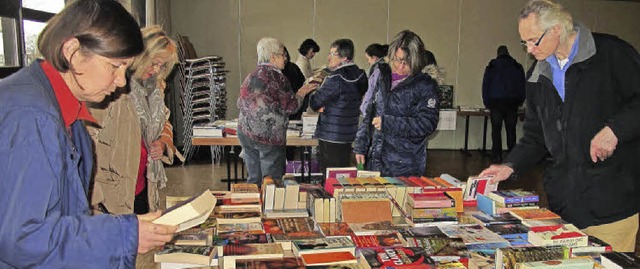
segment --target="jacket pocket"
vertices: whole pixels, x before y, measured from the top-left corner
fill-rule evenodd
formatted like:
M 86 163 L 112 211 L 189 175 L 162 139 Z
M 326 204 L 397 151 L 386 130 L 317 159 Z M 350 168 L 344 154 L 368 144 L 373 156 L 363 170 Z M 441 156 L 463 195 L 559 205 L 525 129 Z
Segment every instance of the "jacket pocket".
M 592 184 L 587 185 L 587 190 L 584 194 L 584 200 L 589 201 L 591 212 L 595 218 L 607 218 L 614 217 L 623 213 L 633 207 L 634 187 L 634 183 L 630 173 L 626 172 L 619 163 L 605 163 L 601 165 L 597 165 L 587 168 L 586 173 L 587 180 Z

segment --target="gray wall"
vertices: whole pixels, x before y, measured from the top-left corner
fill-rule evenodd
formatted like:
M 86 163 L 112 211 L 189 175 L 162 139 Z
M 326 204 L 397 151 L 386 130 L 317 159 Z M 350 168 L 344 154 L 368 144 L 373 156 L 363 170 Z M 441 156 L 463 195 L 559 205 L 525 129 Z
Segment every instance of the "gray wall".
M 484 67 L 494 57 L 497 46 L 503 44 L 508 46 L 513 57 L 527 68 L 532 63 L 519 44 L 520 39 L 517 30 L 516 15 L 527 1 L 523 0 L 171 0 L 172 33 L 188 36 L 200 56 L 213 54 L 223 56 L 227 64 L 228 74 L 228 118 L 237 117 L 236 101 L 239 86 L 244 78 L 255 66 L 256 58 L 255 46 L 260 37 L 271 36 L 280 40 L 288 47 L 293 59 L 297 58 L 297 47 L 306 38 L 313 38 L 319 43 L 321 50 L 312 63 L 316 68 L 325 64 L 329 45 L 333 40 L 344 37 L 352 39 L 356 46 L 356 62 L 361 68 L 368 69 L 364 56 L 364 49 L 371 43 L 388 43 L 396 33 L 404 29 L 410 29 L 422 37 L 428 49 L 435 54 L 439 64 L 447 70 L 446 83 L 454 85 L 454 105 L 482 107 L 481 86 Z M 640 49 L 640 32 L 637 28 L 640 23 L 640 2 L 581 0 L 562 0 L 563 4 L 572 12 L 576 21 L 580 21 L 594 31 L 611 33 L 619 36 Z M 430 140 L 429 148 L 460 148 L 464 143 L 464 119 L 458 118 L 456 131 L 439 131 Z M 469 148 L 479 148 L 482 143 L 482 119 L 471 118 Z

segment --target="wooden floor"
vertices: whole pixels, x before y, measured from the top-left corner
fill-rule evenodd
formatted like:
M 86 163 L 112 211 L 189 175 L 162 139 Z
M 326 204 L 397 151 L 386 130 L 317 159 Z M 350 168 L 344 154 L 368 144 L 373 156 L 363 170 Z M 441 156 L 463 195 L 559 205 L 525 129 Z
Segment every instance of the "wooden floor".
M 166 188 L 160 190 L 161 205 L 165 204 L 164 199 L 167 195 L 174 196 L 190 196 L 202 192 L 207 189 L 218 190 L 227 190 L 227 184 L 219 181 L 226 176 L 226 163 L 224 162 L 212 165 L 208 152 L 208 148 L 200 147 L 193 160 L 184 165 L 176 165 L 165 167 L 169 181 Z M 470 175 L 476 175 L 491 164 L 491 159 L 480 151 L 469 151 L 468 154 L 457 150 L 428 150 L 426 176 L 434 177 L 446 173 L 465 181 Z M 546 195 L 543 189 L 541 180 L 544 167 L 540 164 L 537 168 L 521 176 L 519 180 L 501 182 L 499 187 L 504 189 L 519 188 L 539 192 L 541 206 L 547 206 Z M 137 268 L 159 268 L 154 265 L 152 253 L 138 256 Z M 638 246 L 635 253 L 640 254 Z

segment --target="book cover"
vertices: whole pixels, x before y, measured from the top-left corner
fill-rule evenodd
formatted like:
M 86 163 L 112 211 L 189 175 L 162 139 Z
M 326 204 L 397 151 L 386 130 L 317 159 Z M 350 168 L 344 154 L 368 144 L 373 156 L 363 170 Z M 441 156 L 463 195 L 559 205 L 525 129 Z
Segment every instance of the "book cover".
M 583 247 L 573 247 L 571 248 L 571 252 L 572 256 L 575 255 L 577 256 L 582 254 L 583 253 L 597 253 L 612 252 L 613 250 L 611 246 L 607 243 L 597 238 L 592 236 L 588 236 L 588 245 Z
M 522 222 L 521 219 L 514 217 L 512 214 L 508 213 L 493 214 L 491 215 L 487 214 L 484 212 L 476 212 L 478 213 L 473 213 L 472 216 L 478 220 L 481 224 L 488 226 L 488 225 L 497 224 L 518 224 Z
M 443 191 L 438 192 L 422 193 L 414 193 L 410 194 L 407 200 L 407 204 L 411 207 L 416 208 L 436 208 L 455 207 L 455 201 L 448 195 Z
M 407 214 L 412 218 L 457 218 L 457 213 L 455 207 L 435 208 L 419 208 L 407 207 Z
M 455 226 L 451 225 L 452 226 L 441 226 L 440 228 L 444 233 L 450 237 L 460 238 L 467 244 L 476 244 L 493 243 L 506 242 L 506 240 L 499 235 L 492 232 L 482 225 Z
M 360 223 L 383 222 L 391 222 L 392 217 L 391 203 L 388 198 L 385 200 L 355 199 L 343 199 L 341 202 L 341 221 L 349 223 Z
M 174 226 L 179 226 L 176 232 L 179 232 L 200 224 L 206 220 L 214 209 L 216 203 L 216 199 L 208 189 L 201 194 L 191 197 L 191 198 L 181 202 L 163 212 L 162 216 L 152 221 L 153 223 L 158 224 Z
M 266 243 L 264 244 L 232 244 L 221 246 L 217 246 L 218 250 L 218 255 L 225 258 L 225 263 L 227 257 L 234 258 L 235 260 L 244 259 L 242 260 L 251 259 L 284 258 L 284 252 L 281 244 L 277 243 Z
M 308 239 L 319 238 L 323 237 L 322 234 L 316 226 L 314 221 L 310 218 L 281 218 L 275 219 L 276 225 L 283 233 L 272 234 L 272 239 L 280 241 L 289 241 L 299 239 Z
M 181 233 L 176 233 L 172 239 L 168 244 L 178 245 L 201 246 L 206 246 L 211 245 L 213 234 L 213 229 L 207 229 L 193 232 L 188 230 L 180 232 Z
M 301 217 L 309 217 L 309 214 L 306 208 L 302 208 L 298 209 L 292 209 L 270 210 L 265 210 L 264 213 L 264 217 L 267 218 L 280 218 Z
M 215 209 L 213 215 L 217 220 L 217 222 L 221 224 L 238 223 L 242 223 L 261 222 L 261 212 L 257 211 L 242 211 L 232 212 L 234 211 L 226 212 L 221 212 Z
M 594 262 L 592 259 L 582 258 L 572 258 L 570 259 L 558 259 L 542 261 L 530 262 L 519 263 L 515 266 L 519 269 L 561 269 L 590 269 L 594 268 Z
M 414 238 L 414 242 L 409 242 L 409 247 L 419 247 L 425 249 L 426 253 L 435 261 L 455 260 L 470 258 L 469 250 L 463 241 L 459 238 L 428 237 L 424 237 L 422 238 Z
M 497 190 L 488 193 L 487 196 L 493 200 L 499 203 L 506 204 L 529 203 L 535 203 L 539 202 L 539 196 L 531 191 L 517 190 Z
M 353 253 L 346 251 L 341 252 L 325 253 L 304 253 L 300 255 L 303 261 L 306 266 L 315 266 L 330 265 L 348 263 L 357 263 L 357 260 Z
M 497 249 L 501 248 L 505 248 L 510 246 L 510 242 L 501 242 L 497 243 L 475 244 L 468 245 L 467 248 L 469 252 L 469 253 L 473 253 L 480 254 L 486 257 L 494 257 L 497 250 Z
M 527 234 L 529 230 L 530 229 L 526 226 L 520 223 L 498 223 L 496 224 L 490 224 L 486 226 L 487 228 L 488 229 L 495 233 L 500 235 L 509 234 Z
M 356 167 L 328 167 L 326 170 L 326 178 L 334 178 L 338 179 L 345 178 L 356 178 L 357 176 L 357 171 L 358 171 Z
M 253 260 L 235 260 L 235 268 L 238 269 L 303 269 L 305 268 L 304 264 L 301 259 L 293 257 L 285 257 L 287 258 L 277 259 Z
M 244 183 L 235 183 L 231 184 L 231 198 L 260 198 L 260 191 L 257 185 L 258 184 Z
M 154 255 L 154 262 L 161 263 L 161 262 L 180 263 L 187 263 L 203 265 L 210 265 L 212 257 L 215 253 L 215 248 L 212 246 L 182 246 L 166 244 L 162 247 L 163 248 Z
M 545 208 L 541 208 L 537 209 L 515 209 L 510 211 L 514 216 L 523 220 L 528 219 L 541 220 L 556 219 L 560 219 L 560 216 L 549 210 Z
M 418 237 L 449 237 L 441 231 L 439 227 L 435 226 L 431 226 L 433 227 L 408 227 L 399 229 L 398 232 L 400 234 L 401 238 Z
M 467 179 L 466 188 L 463 194 L 463 200 L 476 200 L 477 194 L 481 194 L 485 195 L 492 191 L 496 191 L 498 187 L 498 183 L 491 183 L 490 181 L 493 177 L 486 177 L 472 176 Z
M 355 235 L 371 235 L 381 233 L 386 233 L 397 230 L 397 226 L 396 228 L 391 221 L 383 221 L 379 222 L 374 222 L 352 223 L 347 223 Z
M 569 248 L 562 246 L 537 246 L 535 247 L 517 247 L 501 248 L 497 249 L 495 257 L 495 264 L 496 268 L 506 268 L 515 269 L 517 263 L 561 259 L 565 259 L 569 258 Z
M 356 176 L 358 178 L 369 178 L 380 177 L 380 171 L 374 171 L 358 170 Z
M 395 247 L 402 247 L 402 242 L 396 232 L 391 232 L 389 233 L 384 233 L 372 235 L 355 235 L 351 238 L 358 248 L 372 248 Z
M 383 268 L 387 269 L 398 268 L 408 268 L 423 269 L 434 268 L 436 264 L 426 253 L 424 249 L 413 247 L 395 247 L 391 248 L 381 248 L 377 249 L 371 248 L 365 248 L 360 250 L 361 260 L 366 263 L 365 267 L 374 269 Z
M 266 234 L 262 233 L 255 233 L 248 231 L 233 231 L 235 232 L 223 233 L 219 233 L 216 237 L 216 245 L 239 244 L 254 244 L 269 243 Z
M 291 248 L 296 256 L 300 256 L 301 254 L 316 253 L 348 252 L 350 252 L 355 255 L 355 245 L 350 236 L 336 236 L 338 237 L 308 239 L 294 240 L 292 242 L 293 247 Z
M 348 223 L 340 222 L 336 222 L 338 223 L 318 223 L 319 228 L 320 226 L 321 231 L 325 237 L 342 236 L 348 236 L 353 235 L 353 231 L 350 227 Z
M 584 247 L 588 245 L 588 236 L 572 224 L 559 224 L 561 225 L 531 227 L 528 233 L 528 239 L 530 243 L 540 246 L 555 245 L 560 245 L 570 247 Z
M 218 234 L 222 233 L 226 233 L 238 231 L 246 231 L 254 233 L 264 233 L 262 223 L 258 222 L 252 222 L 250 223 L 230 223 L 224 224 L 218 223 L 217 228 L 217 230 Z

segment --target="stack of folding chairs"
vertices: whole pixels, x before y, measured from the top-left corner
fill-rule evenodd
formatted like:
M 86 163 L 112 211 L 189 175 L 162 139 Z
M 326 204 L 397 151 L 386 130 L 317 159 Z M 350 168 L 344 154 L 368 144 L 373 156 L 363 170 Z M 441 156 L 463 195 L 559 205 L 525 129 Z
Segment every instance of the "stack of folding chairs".
M 192 157 L 196 146 L 192 145 L 193 130 L 193 126 L 197 124 L 213 122 L 220 119 L 225 119 L 226 115 L 226 75 L 225 64 L 220 56 L 211 56 L 196 58 L 195 51 L 186 37 L 178 36 L 178 54 L 180 62 L 178 66 L 180 79 L 181 99 L 181 106 L 183 114 L 183 137 L 184 155 L 187 161 Z M 219 161 L 221 156 L 222 148 L 211 146 L 212 161 Z

